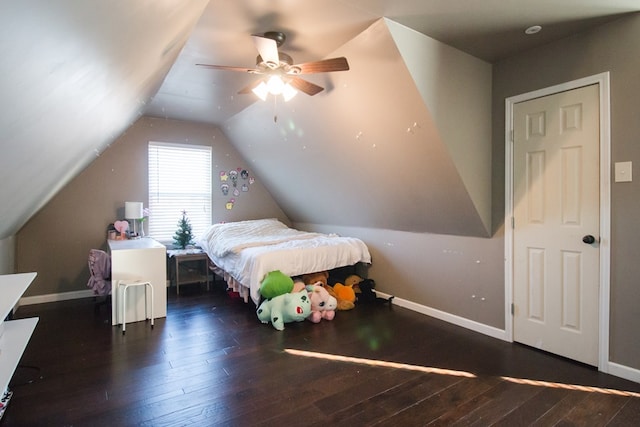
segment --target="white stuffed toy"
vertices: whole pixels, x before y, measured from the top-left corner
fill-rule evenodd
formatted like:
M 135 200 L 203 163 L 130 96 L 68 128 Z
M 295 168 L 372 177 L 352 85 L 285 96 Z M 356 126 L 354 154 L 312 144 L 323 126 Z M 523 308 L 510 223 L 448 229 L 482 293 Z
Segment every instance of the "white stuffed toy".
M 335 311 L 337 307 L 337 302 L 336 298 L 330 295 L 327 290 L 323 287 L 321 282 L 317 282 L 316 284 L 306 286 L 311 302 L 311 313 L 306 319 L 314 323 L 319 323 L 322 319 L 331 320 L 335 317 Z
M 299 292 L 280 295 L 266 300 L 261 303 L 257 310 L 257 317 L 263 323 L 267 323 L 271 322 L 274 328 L 278 330 L 283 330 L 285 323 L 304 321 L 311 313 L 311 302 L 306 289 Z

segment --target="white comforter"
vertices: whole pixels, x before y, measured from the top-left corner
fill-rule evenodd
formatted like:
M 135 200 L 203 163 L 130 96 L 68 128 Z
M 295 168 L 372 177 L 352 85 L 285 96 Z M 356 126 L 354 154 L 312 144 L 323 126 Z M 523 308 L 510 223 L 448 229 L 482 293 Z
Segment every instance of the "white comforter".
M 210 242 L 215 242 L 215 245 L 210 245 L 210 249 L 216 257 L 223 257 L 232 253 L 238 253 L 242 250 L 251 247 L 270 245 L 296 240 L 310 239 L 319 236 L 319 234 L 300 231 L 288 227 L 281 222 L 275 219 L 263 219 L 217 224 L 212 225 L 201 239 Z
M 251 221 L 243 221 L 239 223 L 220 224 L 215 225 L 216 231 L 206 233 L 198 242 L 216 266 L 222 269 L 243 286 L 247 288 L 251 298 L 257 306 L 260 301 L 259 287 L 264 276 L 271 271 L 278 270 L 292 277 L 304 274 L 327 270 L 359 263 L 371 263 L 371 257 L 367 247 L 360 239 L 315 233 L 306 233 L 291 229 L 283 225 L 285 229 L 294 231 L 284 238 L 282 233 L 278 232 L 273 236 L 261 233 L 257 236 L 245 236 L 246 243 L 240 242 L 241 238 L 233 232 L 230 241 L 219 241 L 226 233 L 220 233 L 221 225 L 238 230 L 244 226 L 261 228 L 261 224 L 255 224 Z M 256 220 L 260 221 L 278 221 L 276 220 Z M 282 228 L 276 224 L 277 229 Z

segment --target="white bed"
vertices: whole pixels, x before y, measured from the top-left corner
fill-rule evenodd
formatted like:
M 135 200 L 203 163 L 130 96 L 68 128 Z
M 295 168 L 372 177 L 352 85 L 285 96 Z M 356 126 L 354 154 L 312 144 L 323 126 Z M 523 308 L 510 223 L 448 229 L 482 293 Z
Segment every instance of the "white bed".
M 271 271 L 278 270 L 292 277 L 300 275 L 363 263 L 371 264 L 371 257 L 367 247 L 360 239 L 329 234 L 303 232 L 290 228 L 276 219 L 263 219 L 219 224 L 215 224 L 196 241 L 203 249 L 217 268 L 216 273 L 223 276 L 231 288 L 237 292 L 247 301 L 250 297 L 257 306 L 260 301 L 259 287 L 264 276 Z

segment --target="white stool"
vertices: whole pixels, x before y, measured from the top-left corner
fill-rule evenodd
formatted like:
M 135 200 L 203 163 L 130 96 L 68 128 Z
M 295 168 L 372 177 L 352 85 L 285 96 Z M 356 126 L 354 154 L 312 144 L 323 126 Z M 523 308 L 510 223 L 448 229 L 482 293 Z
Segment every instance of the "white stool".
M 141 286 L 145 286 L 145 321 L 147 318 L 147 289 L 150 289 L 151 311 L 151 315 L 150 317 L 152 330 L 154 326 L 153 305 L 153 287 L 149 281 L 135 280 L 118 280 L 118 291 L 122 286 L 122 298 L 118 298 L 118 308 L 122 317 L 122 334 L 124 335 L 126 331 L 126 299 L 127 289 L 130 287 Z

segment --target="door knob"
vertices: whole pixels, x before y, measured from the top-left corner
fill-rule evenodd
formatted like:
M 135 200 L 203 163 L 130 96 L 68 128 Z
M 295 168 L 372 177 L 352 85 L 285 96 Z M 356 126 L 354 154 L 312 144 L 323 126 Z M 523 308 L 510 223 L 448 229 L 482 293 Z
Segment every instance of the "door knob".
M 582 239 L 583 242 L 587 244 L 591 244 L 595 242 L 596 240 L 594 236 L 592 235 L 585 235 Z

